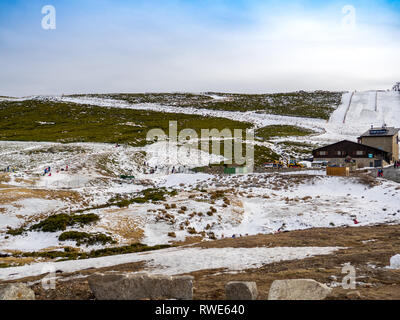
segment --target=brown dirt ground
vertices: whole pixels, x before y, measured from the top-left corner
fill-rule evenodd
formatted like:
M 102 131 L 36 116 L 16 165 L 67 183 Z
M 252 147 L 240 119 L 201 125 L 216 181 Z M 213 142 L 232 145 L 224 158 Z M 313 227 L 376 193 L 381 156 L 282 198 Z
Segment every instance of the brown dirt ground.
M 9 174 L 4 173 L 0 173 L 0 183 L 8 183 L 10 181 L 10 177 Z
M 224 270 L 204 270 L 191 273 L 195 278 L 195 284 L 194 299 L 221 300 L 225 298 L 224 287 L 228 281 L 256 281 L 259 291 L 259 300 L 267 299 L 270 286 L 273 281 L 279 279 L 288 279 L 309 278 L 324 283 L 333 283 L 333 276 L 338 278 L 334 281 L 341 282 L 345 274 L 341 273 L 343 264 L 348 263 L 356 267 L 357 277 L 357 290 L 361 295 L 361 299 L 400 299 L 400 270 L 392 270 L 384 268 L 389 265 L 390 257 L 400 253 L 400 225 L 378 225 L 365 227 L 325 228 L 288 232 L 277 234 L 252 236 L 235 239 L 226 239 L 209 242 L 203 242 L 193 245 L 198 247 L 207 248 L 242 247 L 257 247 L 262 246 L 273 247 L 296 246 L 338 246 L 347 248 L 330 255 L 318 256 L 300 260 L 286 261 L 269 264 L 259 268 L 246 270 L 238 274 L 223 273 Z M 66 281 L 58 281 L 57 289 L 53 291 L 44 291 L 39 283 L 33 286 L 38 299 L 94 299 L 85 278 L 67 279 L 72 276 L 87 276 L 95 272 L 120 271 L 130 272 L 143 270 L 143 263 L 133 263 L 108 268 L 84 270 L 73 274 L 64 274 L 59 277 Z M 334 289 L 329 299 L 351 299 L 349 291 L 339 287 Z M 26 279 L 21 279 L 20 282 L 39 281 L 41 277 Z
M 81 203 L 83 200 L 82 196 L 77 192 L 73 191 L 47 190 L 43 189 L 33 189 L 18 187 L 11 188 L 3 188 L 0 192 L 0 204 L 8 204 L 20 200 L 28 198 L 54 199 L 68 201 L 75 204 L 77 203 Z

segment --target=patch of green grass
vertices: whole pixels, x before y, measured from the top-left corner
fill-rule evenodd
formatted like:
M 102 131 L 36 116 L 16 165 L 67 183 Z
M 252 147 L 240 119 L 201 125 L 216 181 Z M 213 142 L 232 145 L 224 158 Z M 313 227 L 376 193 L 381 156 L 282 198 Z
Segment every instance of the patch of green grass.
M 299 136 L 306 136 L 315 133 L 314 131 L 296 126 L 284 125 L 270 125 L 272 126 L 267 126 L 256 130 L 255 133 L 256 136 L 262 138 L 265 142 L 265 140 L 269 140 L 274 137 L 278 137 Z
M 261 166 L 268 162 L 270 162 L 281 159 L 280 158 L 280 156 L 270 149 L 268 147 L 256 145 L 254 149 L 255 158 L 254 163 L 255 166 Z
M 91 251 L 89 255 L 91 258 L 115 255 L 133 253 L 138 252 L 142 252 L 158 250 L 173 247 L 170 245 L 162 245 L 148 246 L 140 243 L 136 243 L 128 246 L 109 248 L 102 249 L 96 250 Z
M 15 229 L 9 228 L 6 234 L 14 236 L 22 235 L 25 231 L 26 230 L 22 227 L 18 228 Z
M 109 244 L 115 244 L 116 242 L 113 238 L 104 234 L 100 233 L 91 234 L 89 233 L 74 231 L 70 231 L 66 232 L 63 232 L 59 237 L 59 241 L 76 241 L 77 246 L 82 246 L 80 245 L 84 244 L 88 246 L 91 245 L 100 244 L 104 245 Z
M 188 128 L 194 129 L 200 137 L 202 129 L 243 129 L 250 128 L 251 124 L 221 118 L 140 110 L 113 108 L 47 101 L 35 100 L 27 101 L 0 101 L 0 140 L 19 141 L 44 141 L 68 143 L 73 142 L 125 143 L 135 146 L 142 146 L 152 142 L 146 140 L 147 132 L 152 129 L 161 129 L 168 135 L 170 121 L 178 121 L 178 131 Z M 135 126 L 125 124 L 133 122 Z
M 64 231 L 68 227 L 76 226 L 77 225 L 82 226 L 94 223 L 100 220 L 99 216 L 95 214 L 74 215 L 62 214 L 58 214 L 49 217 L 42 221 L 32 226 L 30 230 L 49 232 Z

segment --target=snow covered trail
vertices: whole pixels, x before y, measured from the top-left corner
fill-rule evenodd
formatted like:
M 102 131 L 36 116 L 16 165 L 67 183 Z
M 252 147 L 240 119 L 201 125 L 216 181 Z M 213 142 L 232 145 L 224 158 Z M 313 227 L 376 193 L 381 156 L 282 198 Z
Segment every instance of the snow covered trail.
M 0 280 L 13 280 L 33 276 L 37 276 L 48 273 L 51 267 L 55 267 L 55 271 L 61 271 L 65 273 L 70 273 L 91 268 L 99 268 L 110 267 L 123 264 L 146 261 L 145 271 L 154 274 L 176 275 L 190 273 L 195 271 L 217 269 L 223 268 L 232 271 L 240 271 L 252 268 L 259 268 L 266 264 L 284 261 L 302 259 L 308 258 L 319 255 L 327 255 L 344 248 L 336 247 L 281 247 L 269 248 L 265 247 L 245 248 L 216 248 L 206 249 L 186 247 L 180 247 L 141 253 L 135 253 L 82 260 L 66 261 L 51 264 L 47 263 L 39 263 L 12 268 L 0 269 Z

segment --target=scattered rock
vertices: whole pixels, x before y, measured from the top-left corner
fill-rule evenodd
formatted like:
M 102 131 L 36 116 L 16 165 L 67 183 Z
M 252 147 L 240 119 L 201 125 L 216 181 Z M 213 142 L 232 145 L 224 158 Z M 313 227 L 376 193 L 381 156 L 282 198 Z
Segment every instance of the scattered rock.
M 229 300 L 256 300 L 258 296 L 258 292 L 256 283 L 254 282 L 241 282 L 237 281 L 239 282 L 229 282 L 226 286 L 225 288 L 226 292 L 226 299 Z
M 400 269 L 400 254 L 393 256 L 390 260 L 390 268 L 395 269 Z
M 361 299 L 361 295 L 359 291 L 350 291 L 352 292 L 348 292 L 346 295 L 347 298 L 351 300 L 356 300 Z
M 176 276 L 174 277 L 161 275 L 137 274 L 114 273 L 112 274 L 96 274 L 88 278 L 90 287 L 97 300 L 137 300 L 150 299 L 155 300 L 164 299 L 193 300 L 193 277 L 189 276 Z
M 322 300 L 326 298 L 330 293 L 332 289 L 323 284 L 311 279 L 295 279 L 293 280 L 276 280 L 272 283 L 269 294 L 268 300 Z
M 33 290 L 31 289 L 26 285 L 22 283 L 17 283 L 13 284 L 6 284 L 0 285 L 0 300 L 35 300 L 35 294 Z

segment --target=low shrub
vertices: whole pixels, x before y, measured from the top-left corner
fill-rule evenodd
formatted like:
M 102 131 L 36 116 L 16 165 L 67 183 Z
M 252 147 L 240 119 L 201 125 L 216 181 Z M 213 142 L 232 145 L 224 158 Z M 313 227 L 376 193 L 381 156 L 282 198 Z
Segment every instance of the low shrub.
M 86 225 L 94 223 L 100 220 L 99 216 L 95 214 L 75 215 L 62 214 L 58 214 L 49 217 L 37 224 L 33 225 L 29 230 L 31 231 L 35 230 L 36 231 L 51 232 L 64 231 L 68 227 L 70 227 L 78 225 L 82 227 Z
M 11 229 L 13 228 L 8 229 L 7 233 L 6 234 L 14 236 L 22 235 L 25 231 L 25 230 L 22 226 L 21 228 Z
M 158 188 L 151 188 L 144 190 L 139 193 L 134 198 L 130 198 L 122 199 L 119 195 L 109 200 L 108 206 L 115 205 L 121 208 L 127 207 L 132 204 L 137 203 L 141 204 L 151 202 L 155 202 L 166 201 L 166 196 L 174 196 L 177 194 L 177 190 L 168 191 L 164 188 L 156 189 Z M 165 207 L 167 208 L 167 204 Z
M 66 260 L 71 260 L 84 259 L 115 255 L 132 253 L 158 250 L 173 247 L 170 245 L 162 245 L 148 246 L 140 243 L 136 243 L 128 246 L 107 248 L 95 250 L 88 252 L 73 252 L 59 251 L 37 252 L 25 252 L 20 254 L 21 257 L 48 258 L 50 259 L 63 258 Z
M 115 244 L 116 242 L 113 238 L 104 234 L 100 233 L 91 234 L 89 233 L 73 231 L 63 232 L 59 237 L 59 241 L 76 241 L 77 246 L 81 246 L 82 244 L 86 244 L 87 246 L 91 245 L 100 244 L 104 245 L 109 244 Z

